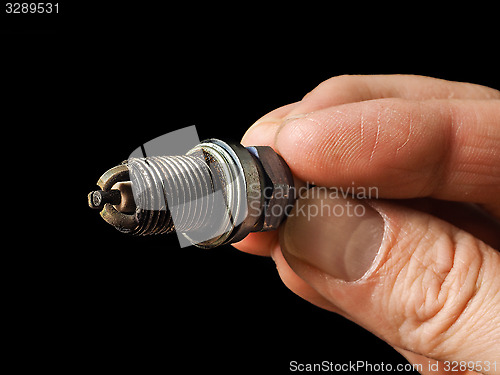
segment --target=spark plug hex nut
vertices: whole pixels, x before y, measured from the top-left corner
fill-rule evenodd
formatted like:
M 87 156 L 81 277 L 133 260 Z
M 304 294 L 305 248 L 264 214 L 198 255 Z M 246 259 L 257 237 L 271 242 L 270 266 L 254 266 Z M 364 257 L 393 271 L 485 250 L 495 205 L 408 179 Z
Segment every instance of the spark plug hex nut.
M 246 149 L 255 156 L 261 164 L 265 177 L 266 185 L 261 192 L 266 200 L 264 208 L 263 223 L 261 231 L 268 231 L 277 229 L 292 207 L 295 199 L 295 195 L 293 177 L 288 166 L 281 156 L 274 151 L 271 147 L 265 146 L 251 146 Z

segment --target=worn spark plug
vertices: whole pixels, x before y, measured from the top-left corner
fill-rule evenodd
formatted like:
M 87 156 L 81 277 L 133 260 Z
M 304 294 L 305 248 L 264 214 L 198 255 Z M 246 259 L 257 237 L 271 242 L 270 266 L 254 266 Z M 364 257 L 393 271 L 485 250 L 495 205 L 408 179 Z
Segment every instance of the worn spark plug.
M 88 203 L 91 208 L 98 209 L 103 219 L 121 232 L 138 235 L 164 234 L 176 231 L 182 247 L 193 244 L 202 248 L 210 248 L 239 241 L 252 232 L 276 230 L 293 206 L 295 194 L 292 174 L 285 162 L 272 148 L 265 146 L 247 147 L 214 139 L 209 139 L 199 144 L 182 156 L 153 156 L 141 158 L 131 158 L 105 172 L 96 183 L 101 190 L 89 192 Z

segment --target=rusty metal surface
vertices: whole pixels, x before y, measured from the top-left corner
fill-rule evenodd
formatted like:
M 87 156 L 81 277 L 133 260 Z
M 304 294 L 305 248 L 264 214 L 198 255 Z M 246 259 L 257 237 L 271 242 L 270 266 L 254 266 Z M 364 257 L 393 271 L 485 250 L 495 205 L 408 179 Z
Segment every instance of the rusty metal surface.
M 121 199 L 118 198 L 111 188 L 118 182 L 127 181 L 129 180 L 129 171 L 127 166 L 123 164 L 112 168 L 105 172 L 99 179 L 97 184 L 102 190 L 89 193 L 88 198 L 88 203 L 91 208 L 100 209 L 100 215 L 104 220 L 117 229 L 125 233 L 133 232 L 138 227 L 138 222 L 135 214 L 128 214 L 120 212 L 114 208 L 113 204 L 119 204 Z
M 98 180 L 97 185 L 104 191 L 108 191 L 112 188 L 115 183 L 129 180 L 129 171 L 126 165 L 121 164 L 110 169 L 105 172 Z
M 113 205 L 119 205 L 121 201 L 121 195 L 120 191 L 116 190 L 112 190 L 108 191 L 99 190 L 97 191 L 92 191 L 88 196 L 88 203 L 90 208 L 101 210 L 107 202 Z
M 265 205 L 263 215 L 263 223 L 261 231 L 276 230 L 291 209 L 294 200 L 293 177 L 286 163 L 281 156 L 276 153 L 271 147 L 265 146 L 253 146 L 247 148 L 260 162 L 264 171 L 267 184 L 260 193 L 265 197 Z

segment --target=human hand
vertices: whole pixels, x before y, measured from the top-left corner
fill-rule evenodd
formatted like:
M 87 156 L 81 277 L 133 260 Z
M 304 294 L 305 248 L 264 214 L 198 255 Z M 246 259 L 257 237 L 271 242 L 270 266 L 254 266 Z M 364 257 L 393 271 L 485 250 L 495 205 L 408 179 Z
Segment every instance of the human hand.
M 282 107 L 263 117 L 247 131 L 241 143 L 248 145 L 271 145 L 286 161 L 297 179 L 314 183 L 317 187 L 302 193 L 290 216 L 277 232 L 254 233 L 233 246 L 249 253 L 272 256 L 284 283 L 299 296 L 325 309 L 341 314 L 382 338 L 414 364 L 423 364 L 421 373 L 446 373 L 456 360 L 470 369 L 489 374 L 500 374 L 500 220 L 500 92 L 487 87 L 416 76 L 339 76 L 323 82 L 299 102 Z M 378 199 L 352 200 L 353 194 Z

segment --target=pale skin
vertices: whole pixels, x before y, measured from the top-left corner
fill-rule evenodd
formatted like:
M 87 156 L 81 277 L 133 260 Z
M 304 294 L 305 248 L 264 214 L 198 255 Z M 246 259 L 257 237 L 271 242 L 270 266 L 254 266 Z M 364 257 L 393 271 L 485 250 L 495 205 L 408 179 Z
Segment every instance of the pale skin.
M 496 368 L 473 367 L 483 373 L 500 375 L 500 91 L 487 87 L 420 76 L 385 75 L 381 76 L 339 76 L 323 82 L 299 101 L 274 110 L 257 121 L 245 134 L 242 141 L 244 145 L 270 145 L 286 160 L 298 182 L 307 181 L 326 187 L 358 186 L 377 187 L 380 199 L 369 202 L 384 219 L 384 236 L 373 265 L 359 280 L 347 282 L 328 275 L 293 255 L 286 237 L 300 235 L 300 227 L 290 236 L 286 230 L 293 225 L 293 219 L 286 222 L 279 231 L 253 234 L 233 246 L 245 252 L 273 257 L 283 282 L 297 295 L 323 308 L 345 316 L 386 341 L 411 362 L 425 364 L 422 373 L 445 374 L 444 361 L 497 362 Z M 429 371 L 428 363 L 438 364 L 439 371 Z

